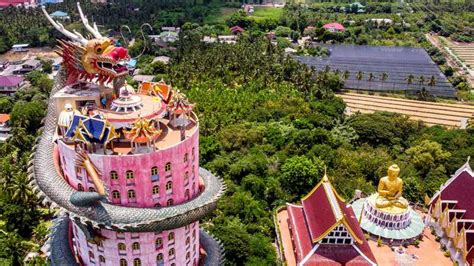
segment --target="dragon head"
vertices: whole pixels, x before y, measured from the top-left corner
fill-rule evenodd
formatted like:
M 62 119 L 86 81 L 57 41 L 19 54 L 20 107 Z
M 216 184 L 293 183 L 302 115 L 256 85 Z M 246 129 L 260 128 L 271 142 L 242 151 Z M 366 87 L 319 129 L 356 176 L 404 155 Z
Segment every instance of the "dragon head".
M 126 66 L 123 62 L 128 59 L 129 59 L 128 52 L 124 47 L 116 47 L 113 42 L 113 41 L 107 38 L 103 38 L 101 39 L 94 39 L 88 41 L 85 47 L 85 52 L 81 61 L 86 72 L 90 74 L 99 74 L 99 76 L 103 76 L 115 78 L 129 74 Z
M 82 79 L 90 80 L 97 78 L 98 82 L 103 83 L 111 82 L 118 78 L 128 75 L 128 70 L 124 62 L 130 58 L 127 49 L 115 45 L 114 41 L 101 35 L 95 23 L 91 26 L 83 13 L 79 3 L 77 3 L 78 8 L 81 19 L 87 30 L 93 35 L 94 39 L 86 39 L 77 31 L 72 32 L 68 30 L 60 23 L 53 20 L 43 6 L 42 11 L 54 27 L 70 39 L 70 41 L 59 41 L 58 53 L 63 57 L 63 61 L 68 72 L 69 80 L 72 82 Z

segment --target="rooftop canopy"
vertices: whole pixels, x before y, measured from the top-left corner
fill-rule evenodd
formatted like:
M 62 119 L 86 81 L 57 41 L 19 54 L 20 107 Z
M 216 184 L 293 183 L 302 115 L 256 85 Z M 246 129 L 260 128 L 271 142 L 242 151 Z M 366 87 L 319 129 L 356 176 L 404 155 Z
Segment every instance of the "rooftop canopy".
M 68 13 L 61 11 L 56 11 L 50 14 L 51 17 L 57 17 L 61 18 L 68 17 Z

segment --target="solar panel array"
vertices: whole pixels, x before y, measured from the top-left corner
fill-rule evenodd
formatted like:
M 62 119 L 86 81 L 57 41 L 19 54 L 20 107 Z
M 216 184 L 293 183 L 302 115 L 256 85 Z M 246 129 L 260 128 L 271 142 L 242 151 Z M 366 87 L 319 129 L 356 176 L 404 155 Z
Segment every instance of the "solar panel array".
M 419 91 L 424 87 L 431 95 L 451 98 L 455 97 L 455 90 L 445 76 L 423 48 L 378 46 L 352 45 L 320 45 L 329 49 L 331 53 L 329 57 L 295 56 L 296 59 L 309 66 L 313 66 L 318 70 L 324 70 L 329 67 L 331 71 L 339 70 L 342 75 L 346 70 L 350 73 L 348 78 L 345 83 L 345 87 L 349 89 L 361 90 L 384 91 L 405 91 L 409 93 L 415 93 Z M 430 87 L 429 82 L 435 76 L 435 84 Z M 360 80 L 357 77 L 360 70 L 363 74 Z M 382 73 L 387 73 L 386 79 L 382 80 Z M 370 73 L 372 73 L 373 80 L 369 81 Z M 413 76 L 411 83 L 408 81 L 411 74 Z M 420 81 L 423 75 L 424 81 Z

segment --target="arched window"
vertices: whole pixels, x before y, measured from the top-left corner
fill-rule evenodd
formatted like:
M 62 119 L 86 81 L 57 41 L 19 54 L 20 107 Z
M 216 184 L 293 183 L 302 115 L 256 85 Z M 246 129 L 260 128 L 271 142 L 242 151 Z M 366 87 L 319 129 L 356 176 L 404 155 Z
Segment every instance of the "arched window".
M 160 248 L 161 247 L 163 242 L 162 243 L 162 238 L 160 237 L 156 239 L 155 244 L 156 248 Z
M 159 176 L 158 167 L 155 166 L 151 168 L 151 181 L 154 182 L 159 180 Z
M 168 199 L 167 202 L 167 206 L 172 206 L 174 202 L 173 199 Z
M 89 251 L 89 258 L 92 262 L 94 260 L 94 256 L 95 257 L 93 252 L 91 251 Z
M 185 153 L 184 158 L 184 163 L 187 163 L 188 161 L 188 153 Z
M 133 179 L 134 178 L 134 174 L 133 171 L 129 170 L 127 171 L 126 172 L 126 179 Z
M 195 147 L 193 147 L 192 150 L 192 161 L 196 160 L 195 159 Z
M 194 230 L 193 229 L 192 235 L 193 241 L 195 239 L 196 235 L 196 231 Z
M 187 170 L 184 175 L 184 183 L 185 185 L 189 184 L 189 173 Z
M 151 168 L 151 174 L 152 176 L 157 175 L 158 175 L 158 167 L 155 166 Z
M 159 253 L 156 258 L 157 262 L 162 262 L 163 260 L 163 253 Z
M 190 258 L 190 254 L 189 250 L 186 254 L 186 260 L 189 260 Z
M 78 191 L 84 191 L 84 189 L 83 185 L 79 183 L 78 186 Z
M 153 206 L 156 207 L 161 207 L 161 204 L 159 203 L 157 203 Z
M 172 185 L 173 187 L 172 182 L 173 181 L 168 181 L 166 184 L 166 190 L 167 192 L 171 192 L 172 190 Z
M 89 190 L 89 192 L 96 192 L 96 191 L 94 187 L 90 187 Z
M 134 242 L 132 245 L 132 249 L 135 250 L 139 250 L 140 248 L 140 244 L 138 242 Z
M 136 266 L 141 266 L 141 260 L 139 258 L 135 258 L 133 262 L 133 265 Z
M 123 243 L 118 243 L 118 250 L 121 251 L 125 251 L 126 249 L 126 245 Z
M 127 261 L 126 260 L 122 258 L 121 260 L 120 258 L 120 266 L 127 266 Z
M 118 179 L 118 175 L 116 171 L 112 171 L 111 170 L 110 175 L 111 180 L 117 180 Z
M 99 260 L 101 263 L 105 263 L 105 257 L 101 255 L 99 256 Z
M 168 253 L 168 254 L 170 257 L 174 257 L 175 253 L 175 249 L 173 248 L 171 248 Z
M 168 234 L 168 239 L 169 241 L 173 241 L 175 237 L 174 238 L 174 234 L 175 233 L 171 232 Z
M 128 198 L 131 199 L 135 199 L 136 195 L 135 191 L 133 190 L 129 190 L 128 193 Z
M 171 171 L 171 163 L 169 162 L 165 164 L 165 171 L 167 172 Z
M 160 186 L 157 185 L 153 186 L 152 191 L 152 192 L 154 195 L 159 194 L 159 187 Z
M 177 266 L 175 265 L 177 264 L 173 263 L 169 266 Z
M 113 200 L 114 199 L 119 199 L 120 197 L 120 192 L 116 190 L 115 189 L 112 193 Z
M 190 239 L 188 236 L 186 239 L 186 242 L 185 242 L 188 247 L 190 244 Z

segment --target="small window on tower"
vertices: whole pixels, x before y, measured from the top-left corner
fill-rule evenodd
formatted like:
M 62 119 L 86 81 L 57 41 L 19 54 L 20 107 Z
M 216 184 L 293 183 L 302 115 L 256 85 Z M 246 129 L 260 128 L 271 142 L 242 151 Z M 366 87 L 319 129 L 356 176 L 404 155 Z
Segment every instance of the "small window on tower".
M 167 164 L 166 162 L 165 168 L 166 173 L 167 172 L 171 171 L 171 163 L 169 162 Z
M 114 199 L 119 199 L 120 197 L 120 192 L 116 190 L 115 189 L 112 193 L 113 200 Z
M 117 180 L 118 179 L 118 175 L 116 171 L 112 171 L 111 170 L 110 175 L 111 180 Z

